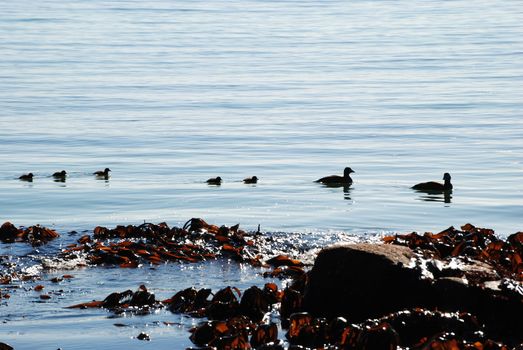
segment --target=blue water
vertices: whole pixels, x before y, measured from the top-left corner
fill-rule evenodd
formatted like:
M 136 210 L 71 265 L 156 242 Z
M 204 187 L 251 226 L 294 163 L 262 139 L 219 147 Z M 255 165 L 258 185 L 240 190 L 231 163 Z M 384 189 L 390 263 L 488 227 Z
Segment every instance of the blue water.
M 97 225 L 138 224 L 144 220 L 179 225 L 194 216 L 219 225 L 241 223 L 243 228 L 302 233 L 304 240 L 337 232 L 357 235 L 387 232 L 436 231 L 468 222 L 493 229 L 503 236 L 523 229 L 523 8 L 520 1 L 259 1 L 112 1 L 6 0 L 0 4 L 0 218 L 21 225 L 43 224 L 61 231 L 90 229 Z M 452 174 L 454 187 L 450 204 L 442 197 L 413 192 L 409 187 L 421 181 L 441 180 L 444 171 Z M 312 181 L 323 176 L 341 173 L 346 165 L 356 170 L 351 190 L 324 187 Z M 97 180 L 90 174 L 107 166 L 113 170 L 110 181 Z M 70 174 L 65 183 L 55 183 L 49 175 L 64 168 Z M 221 187 L 209 187 L 204 180 L 219 175 L 225 180 Z M 260 178 L 258 185 L 244 185 L 240 180 L 253 174 Z M 20 182 L 17 177 L 30 171 L 36 175 L 32 183 Z M 123 276 L 130 289 L 138 287 L 134 278 Z M 24 337 L 10 337 L 22 349 Z M 0 244 L 0 255 L 13 250 Z M 74 283 L 89 285 L 89 278 Z M 18 331 L 14 322 L 9 331 Z

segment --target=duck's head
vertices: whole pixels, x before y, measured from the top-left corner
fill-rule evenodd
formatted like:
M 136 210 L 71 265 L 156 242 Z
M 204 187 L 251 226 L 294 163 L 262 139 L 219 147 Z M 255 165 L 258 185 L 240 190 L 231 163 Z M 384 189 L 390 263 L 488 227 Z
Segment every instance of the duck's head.
M 444 173 L 443 180 L 446 181 L 450 181 L 451 179 L 451 177 L 449 173 Z
M 34 176 L 33 173 L 28 173 L 27 176 L 32 178 Z
M 344 170 L 344 176 L 347 177 L 352 173 L 354 173 L 356 172 L 349 167 L 346 167 Z
M 258 180 L 257 176 L 253 176 L 251 179 L 251 180 L 256 181 Z
M 222 181 L 221 177 L 217 176 L 219 177 L 216 177 L 216 181 L 221 182 Z
M 105 168 L 104 171 L 106 173 L 110 172 L 111 170 L 109 168 Z
M 63 170 L 59 173 L 63 176 L 64 176 L 68 173 L 64 170 Z

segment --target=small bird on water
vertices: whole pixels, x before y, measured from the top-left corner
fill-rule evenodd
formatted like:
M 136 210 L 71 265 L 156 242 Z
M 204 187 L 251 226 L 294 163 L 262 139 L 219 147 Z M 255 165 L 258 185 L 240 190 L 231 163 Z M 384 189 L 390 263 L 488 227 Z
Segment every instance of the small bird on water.
M 29 174 L 24 174 L 19 177 L 20 180 L 23 181 L 27 181 L 32 182 L 33 180 L 33 173 L 27 173 Z
M 443 179 L 444 183 L 442 184 L 438 182 L 431 181 L 431 182 L 420 183 L 413 186 L 411 188 L 418 191 L 428 191 L 441 192 L 448 191 L 452 190 L 453 186 L 451 183 L 451 177 L 449 173 L 444 173 Z
M 219 176 L 215 178 L 211 178 L 206 181 L 207 184 L 212 185 L 217 185 L 217 186 L 221 185 L 222 180 Z
M 67 176 L 67 172 L 64 170 L 63 170 L 59 172 L 55 172 L 52 176 L 57 180 L 65 180 L 66 176 Z
M 243 179 L 243 182 L 246 184 L 256 184 L 258 180 L 259 179 L 255 176 L 251 176 L 253 177 Z
M 354 182 L 350 176 L 351 173 L 355 173 L 356 172 L 349 167 L 344 168 L 344 175 L 342 176 L 337 175 L 333 175 L 321 178 L 315 181 L 316 182 L 321 183 L 326 185 L 337 186 L 348 186 Z
M 98 177 L 102 177 L 106 179 L 108 179 L 110 170 L 109 168 L 106 168 L 102 171 L 97 171 L 92 174 Z

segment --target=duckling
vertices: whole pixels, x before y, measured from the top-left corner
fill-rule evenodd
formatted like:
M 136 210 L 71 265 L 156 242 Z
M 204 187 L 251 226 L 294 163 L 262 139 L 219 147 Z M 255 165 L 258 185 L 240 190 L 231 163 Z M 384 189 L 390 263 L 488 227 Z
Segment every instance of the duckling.
M 19 177 L 19 178 L 21 181 L 25 181 L 32 182 L 33 180 L 33 173 L 27 173 L 29 174 L 24 174 Z
M 54 176 L 52 177 L 58 180 L 65 180 L 67 173 L 65 170 L 63 170 L 59 172 L 55 172 L 52 176 Z
M 255 176 L 250 177 L 252 178 L 247 178 L 243 179 L 243 182 L 246 184 L 256 184 L 258 180 L 259 179 Z
M 348 186 L 352 184 L 353 182 L 352 178 L 350 176 L 351 173 L 355 173 L 356 172 L 349 167 L 344 168 L 344 174 L 343 176 L 333 175 L 321 178 L 315 181 L 316 182 L 321 183 L 326 185 L 337 186 Z
M 211 185 L 215 185 L 217 186 L 221 185 L 222 180 L 219 176 L 215 178 L 211 178 L 206 181 L 207 183 L 207 184 Z
M 453 189 L 453 185 L 451 183 L 451 177 L 449 173 L 444 173 L 443 180 L 444 180 L 444 184 L 443 184 L 436 182 L 431 181 L 431 182 L 420 183 L 413 186 L 411 188 L 418 191 L 423 191 L 428 192 L 432 191 L 437 192 L 449 191 Z
M 92 174 L 98 177 L 104 177 L 106 180 L 109 176 L 109 172 L 112 171 L 108 168 L 106 168 L 102 171 L 97 171 Z

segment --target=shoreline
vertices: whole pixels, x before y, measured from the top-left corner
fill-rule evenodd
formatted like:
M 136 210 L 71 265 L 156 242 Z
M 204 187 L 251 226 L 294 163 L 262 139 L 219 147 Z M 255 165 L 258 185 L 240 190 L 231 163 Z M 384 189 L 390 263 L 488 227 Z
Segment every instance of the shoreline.
M 289 305 L 294 305 L 294 312 L 284 310 L 290 306 L 285 306 L 289 301 L 284 300 L 285 295 L 301 295 L 300 300 L 308 293 L 310 298 L 311 292 L 306 292 L 305 286 L 291 288 L 306 282 L 298 282 L 311 274 L 317 266 L 305 265 L 298 258 L 303 253 L 298 250 L 271 256 L 267 254 L 271 249 L 271 238 L 260 232 L 244 232 L 238 226 L 228 227 L 211 225 L 200 219 L 194 218 L 186 222 L 183 228 L 169 228 L 164 222 L 158 225 L 146 223 L 139 226 L 118 226 L 112 229 L 101 227 L 94 228 L 92 235 L 85 234 L 77 239 L 77 243 L 71 243 L 67 246 L 62 248 L 55 258 L 60 258 L 63 262 L 68 261 L 71 274 L 63 274 L 43 283 L 39 282 L 39 276 L 25 276 L 21 274 L 14 280 L 5 280 L 4 267 L 4 285 L 1 289 L 3 294 L 2 302 L 8 305 L 11 299 L 6 297 L 6 287 L 12 282 L 33 285 L 29 288 L 38 294 L 41 302 L 55 298 L 54 293 L 47 293 L 50 284 L 59 284 L 68 283 L 68 279 L 74 279 L 74 271 L 80 268 L 97 269 L 96 265 L 105 266 L 115 266 L 110 269 L 139 271 L 147 267 L 152 268 L 166 266 L 174 263 L 190 266 L 197 262 L 204 271 L 208 263 L 204 260 L 227 261 L 232 264 L 247 265 L 252 266 L 253 271 L 260 269 L 264 270 L 262 280 L 269 278 L 276 278 L 276 293 L 281 297 L 274 302 L 279 307 L 262 310 L 271 314 L 271 320 L 276 319 L 279 323 L 280 334 L 274 339 L 270 338 L 272 342 L 278 341 L 270 349 L 284 348 L 293 344 L 308 342 L 298 335 L 282 335 L 282 325 L 288 327 L 292 324 L 293 317 L 298 318 L 310 326 L 314 323 L 314 308 L 295 307 L 295 301 Z M 451 236 L 455 240 L 461 237 L 461 241 L 452 249 L 447 249 L 447 255 L 455 259 L 470 259 L 471 250 L 466 250 L 463 242 L 473 242 L 478 246 L 478 241 L 463 239 L 467 235 L 477 235 L 491 241 L 486 245 L 493 249 L 497 247 L 499 252 L 503 251 L 500 245 L 510 241 L 513 246 L 523 239 L 523 234 L 519 233 L 512 235 L 505 241 L 498 239 L 491 230 L 477 228 L 467 223 L 461 230 L 450 228 L 436 234 L 428 233 L 421 235 L 415 233 L 383 237 L 384 245 L 377 243 L 366 243 L 370 246 L 380 245 L 386 247 L 409 246 L 423 256 L 408 269 L 416 270 L 415 266 L 421 267 L 420 280 L 430 278 L 435 279 L 435 271 L 439 272 L 438 280 L 446 275 L 442 271 L 452 271 L 453 276 L 457 275 L 455 260 L 452 267 L 444 267 L 445 263 L 436 263 L 436 261 L 445 261 L 446 257 L 437 245 L 449 246 Z M 10 234 L 13 241 L 18 240 L 33 244 L 38 247 L 46 244 L 45 238 L 56 239 L 58 234 L 51 230 L 37 226 L 26 228 L 18 228 L 5 223 L 0 230 L 3 242 Z M 168 251 L 152 251 L 150 247 L 161 246 L 174 246 L 182 255 L 175 255 Z M 137 309 L 133 311 L 125 311 L 125 302 L 123 302 L 124 309 L 120 312 L 133 314 L 137 311 L 143 314 L 145 306 L 148 310 L 152 305 L 138 303 L 132 307 Z M 37 271 L 41 275 L 47 274 L 60 265 L 52 265 L 52 255 L 48 260 L 46 269 Z M 160 300 L 154 300 L 161 309 L 167 307 L 173 311 L 172 301 Z M 430 317 L 453 324 L 446 316 L 427 312 Z M 516 294 L 523 290 L 521 283 L 523 279 L 523 273 L 519 281 L 512 285 Z M 381 317 L 389 317 L 389 323 L 405 314 L 390 314 L 384 313 Z M 125 292 L 128 297 L 135 295 L 141 291 L 147 294 L 147 286 L 134 291 Z M 107 304 L 99 303 L 94 306 L 112 310 Z M 229 296 L 229 302 L 240 303 L 240 293 L 235 301 Z M 493 265 L 489 268 L 499 274 L 501 270 Z M 247 338 L 240 340 L 248 345 L 248 339 L 253 336 L 250 332 Z M 203 345 L 201 338 L 192 340 L 198 345 Z M 506 280 L 508 271 L 503 271 L 504 275 L 497 276 Z M 78 260 L 77 252 L 82 252 L 84 258 Z M 485 280 L 473 282 L 479 285 L 485 285 Z M 226 335 L 215 336 L 214 343 Z M 419 320 L 421 316 L 417 313 L 412 314 Z M 222 315 L 223 322 L 227 322 L 227 318 Z M 457 247 L 460 243 L 462 247 L 458 252 Z M 20 297 L 15 291 L 13 297 Z M 297 328 L 296 332 L 300 333 L 302 328 Z M 312 314 L 302 314 L 312 310 Z M 433 275 L 428 278 L 427 271 Z M 393 336 L 390 341 L 397 342 Z M 177 308 L 175 313 L 184 309 Z M 77 233 L 73 237 L 77 237 L 81 234 Z M 290 288 L 294 291 L 286 293 Z M 404 312 L 401 308 L 396 312 Z M 360 265 L 361 270 L 366 264 Z M 217 349 L 224 348 L 221 344 Z M 320 252 L 321 255 L 329 249 Z M 176 242 L 181 239 L 184 243 Z M 358 246 L 349 244 L 344 246 Z M 150 342 L 154 342 L 154 335 Z M 250 344 L 243 348 L 250 348 Z M 367 318 L 367 323 L 372 320 Z M 205 327 L 210 327 L 207 322 Z M 13 270 L 14 274 L 19 273 Z M 143 244 L 153 244 L 148 246 Z M 291 315 L 297 312 L 295 316 Z

